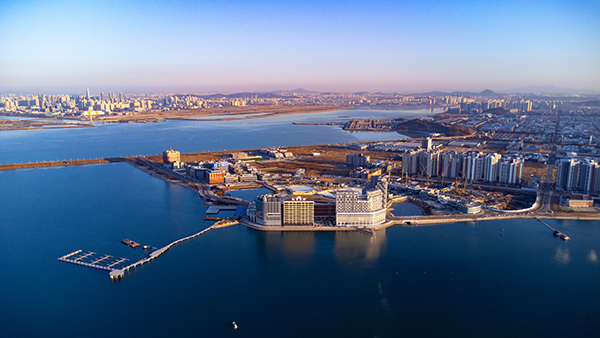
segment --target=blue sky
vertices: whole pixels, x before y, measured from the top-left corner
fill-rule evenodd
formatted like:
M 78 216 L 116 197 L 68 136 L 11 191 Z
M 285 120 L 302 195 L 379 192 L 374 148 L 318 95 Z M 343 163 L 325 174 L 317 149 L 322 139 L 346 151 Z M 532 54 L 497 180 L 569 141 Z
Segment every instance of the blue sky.
M 531 85 L 550 85 L 600 91 L 600 1 L 242 1 L 91 1 L 0 1 L 0 92 L 28 91 L 35 92 L 81 92 L 88 88 L 93 92 L 206 92 L 263 91 L 301 87 L 321 91 L 386 91 L 407 92 L 437 90 L 482 90 L 487 88 L 498 91 Z

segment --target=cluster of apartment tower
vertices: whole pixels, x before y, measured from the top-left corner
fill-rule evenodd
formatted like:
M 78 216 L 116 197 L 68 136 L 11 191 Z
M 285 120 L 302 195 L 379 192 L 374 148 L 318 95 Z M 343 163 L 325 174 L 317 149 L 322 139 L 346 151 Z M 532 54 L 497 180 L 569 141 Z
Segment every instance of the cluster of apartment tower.
M 341 189 L 336 192 L 335 204 L 321 200 L 310 200 L 300 197 L 289 197 L 270 194 L 260 196 L 250 204 L 248 215 L 250 221 L 267 226 L 304 226 L 323 225 L 348 226 L 356 227 L 361 226 L 376 226 L 385 222 L 387 206 L 387 180 L 380 176 L 373 176 L 367 186 L 363 189 Z
M 420 175 L 430 177 L 442 177 L 452 179 L 460 177 L 469 181 L 488 182 L 492 183 L 495 182 L 512 185 L 520 184 L 522 180 L 524 161 L 521 157 L 508 155 L 502 156 L 496 153 L 485 153 L 474 151 L 470 151 L 466 153 L 458 153 L 454 151 L 441 152 L 433 149 L 422 148 L 405 152 L 402 158 L 403 170 L 403 174 L 408 175 Z
M 600 192 L 600 165 L 597 161 L 592 159 L 572 158 L 564 158 L 559 161 L 557 171 L 556 190 L 577 191 L 588 193 L 596 193 Z

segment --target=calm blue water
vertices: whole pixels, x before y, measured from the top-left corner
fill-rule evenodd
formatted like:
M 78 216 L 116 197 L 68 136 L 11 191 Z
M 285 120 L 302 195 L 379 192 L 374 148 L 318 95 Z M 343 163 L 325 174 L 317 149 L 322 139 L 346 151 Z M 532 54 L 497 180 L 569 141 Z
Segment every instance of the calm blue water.
M 423 110 L 405 111 L 361 110 L 340 110 L 331 112 L 287 115 L 255 119 L 226 121 L 193 121 L 171 120 L 158 123 L 106 124 L 90 128 L 56 129 L 29 131 L 8 131 L 0 132 L 0 164 L 58 160 L 158 154 L 171 147 L 182 152 L 193 152 L 256 148 L 275 146 L 286 146 L 398 139 L 407 138 L 396 133 L 358 132 L 347 132 L 336 126 L 293 125 L 292 122 L 304 122 L 341 121 L 349 119 L 338 117 L 343 116 L 370 118 L 426 117 L 438 111 Z
M 421 209 L 417 206 L 411 203 L 407 202 L 402 202 L 404 203 L 398 203 L 393 205 L 392 208 L 391 213 L 396 216 L 419 216 L 423 215 L 423 213 Z
M 461 223 L 425 227 L 391 227 L 374 237 L 353 233 L 264 233 L 237 226 L 216 230 L 172 248 L 165 255 L 114 283 L 105 272 L 59 262 L 55 258 L 78 249 L 137 260 L 145 254 L 140 248 L 130 249 L 119 242 L 124 236 L 145 244 L 160 246 L 209 226 L 203 219 L 205 209 L 193 191 L 165 183 L 122 163 L 90 166 L 0 172 L 3 197 L 0 206 L 0 272 L 0 333 L 3 337 L 80 336 L 202 336 L 289 337 L 328 336 L 357 337 L 512 337 L 516 336 L 575 337 L 596 337 L 600 331 L 600 289 L 597 284 L 600 277 L 600 227 L 597 221 L 547 221 L 573 238 L 569 243 L 555 238 L 540 222 L 528 220 Z M 235 319 L 241 328 L 234 332 L 229 324 Z M 260 192 L 244 191 L 235 195 L 252 195 Z
M 212 222 L 203 221 L 206 209 L 193 191 L 158 180 L 124 163 L 75 167 L 51 168 L 0 172 L 0 337 L 95 337 L 118 336 L 219 337 L 517 337 L 598 337 L 600 333 L 600 261 L 600 221 L 546 221 L 574 239 L 566 243 L 552 236 L 551 232 L 538 221 L 520 220 L 461 223 L 422 227 L 391 227 L 373 237 L 355 233 L 261 233 L 239 225 L 214 231 L 175 246 L 157 260 L 130 273 L 121 282 L 111 282 L 106 272 L 59 262 L 56 258 L 78 249 L 136 260 L 149 254 L 140 248 L 131 249 L 119 242 L 126 237 L 146 245 L 159 247 L 208 227 Z M 160 124 L 115 125 L 93 128 L 98 135 L 96 153 L 120 152 L 141 149 L 140 153 L 156 153 L 165 148 L 154 131 L 172 128 L 165 138 L 174 141 L 190 137 L 199 125 L 168 123 Z M 47 131 L 24 134 L 19 150 L 36 159 L 65 151 L 84 152 L 91 141 L 76 142 L 71 130 L 57 132 L 53 142 L 34 143 Z M 247 148 L 249 142 L 260 143 L 278 139 L 269 134 L 267 140 L 227 137 L 219 144 L 226 149 Z M 115 150 L 117 128 L 132 128 L 124 138 L 134 143 Z M 262 190 L 230 192 L 234 196 L 245 198 L 268 192 Z M 277 121 L 256 127 L 275 132 L 287 123 Z M 209 140 L 189 147 L 198 152 L 219 142 Z M 4 152 L 11 147 L 0 144 L 2 158 L 15 158 L 20 152 Z M 18 143 L 20 132 L 0 134 L 2 138 Z M 241 328 L 234 332 L 230 323 L 235 320 Z M 312 141 L 322 135 L 303 135 Z M 235 134 L 244 134 L 245 127 L 239 127 Z M 154 134 L 147 144 L 142 140 Z

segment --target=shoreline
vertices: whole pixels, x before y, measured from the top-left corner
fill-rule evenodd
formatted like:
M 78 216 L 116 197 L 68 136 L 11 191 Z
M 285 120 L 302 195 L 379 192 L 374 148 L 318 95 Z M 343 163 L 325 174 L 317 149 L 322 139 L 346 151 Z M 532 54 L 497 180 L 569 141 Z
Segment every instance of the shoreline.
M 386 229 L 393 226 L 408 227 L 413 227 L 432 226 L 442 224 L 446 224 L 470 222 L 474 223 L 479 222 L 497 220 L 522 219 L 540 219 L 569 220 L 592 221 L 598 221 L 600 218 L 591 216 L 543 215 L 538 215 L 505 216 L 495 217 L 473 218 L 462 219 L 458 217 L 424 219 L 422 218 L 417 220 L 407 219 L 400 220 L 396 219 L 391 219 L 380 225 L 365 228 L 377 231 L 378 230 Z M 315 226 L 265 226 L 249 222 L 245 220 L 240 220 L 239 223 L 249 228 L 260 231 L 272 232 L 279 231 L 283 232 L 292 231 L 301 232 L 312 231 L 316 232 L 327 231 L 356 231 L 364 228 L 358 227 Z M 408 221 L 412 223 L 404 223 Z M 417 217 L 424 217 L 422 216 L 414 216 Z
M 289 106 L 265 105 L 263 106 L 220 107 L 185 110 L 148 111 L 132 115 L 120 116 L 94 117 L 93 122 L 100 124 L 123 123 L 137 123 L 158 122 L 162 120 L 205 121 L 220 121 L 239 120 L 274 117 L 284 115 L 327 112 L 339 110 L 393 111 L 430 110 L 432 116 L 434 110 L 446 108 L 439 106 L 399 106 L 395 105 L 385 106 L 369 106 L 307 105 Z M 29 113 L 21 114 L 1 112 L 0 116 L 20 117 L 34 120 L 65 120 L 85 122 L 89 122 L 89 117 L 52 117 Z M 13 130 L 48 129 L 57 122 L 48 121 L 35 128 L 23 127 L 0 130 L 4 131 Z M 77 126 L 80 127 L 94 127 L 94 123 Z M 70 126 L 64 126 L 58 128 L 73 128 Z M 219 116 L 212 119 L 211 116 Z
M 217 121 L 240 120 L 308 113 L 316 113 L 333 111 L 345 109 L 354 109 L 350 106 L 326 105 L 311 106 L 309 105 L 289 106 L 267 105 L 263 106 L 252 106 L 217 108 L 202 108 L 191 110 L 151 111 L 135 114 L 123 116 L 111 116 L 101 117 L 97 116 L 93 118 L 93 122 L 89 124 L 76 124 L 80 127 L 95 127 L 94 123 L 101 124 L 124 123 L 139 123 L 158 122 L 164 120 L 205 121 Z M 5 116 L 28 118 L 23 120 L 16 119 L 15 121 L 21 121 L 25 124 L 12 128 L 0 129 L 0 131 L 21 130 L 49 129 L 59 124 L 60 128 L 72 128 L 72 126 L 64 126 L 69 123 L 54 122 L 53 120 L 64 120 L 84 122 L 89 122 L 91 117 L 70 117 L 66 116 L 58 117 L 54 117 L 38 116 L 34 114 L 16 114 L 2 112 L 0 115 Z M 215 118 L 209 118 L 212 116 L 220 116 Z M 29 127 L 31 125 L 36 127 Z
M 600 214 L 596 212 L 557 212 L 552 214 L 548 213 L 518 214 L 508 215 L 495 215 L 491 217 L 472 215 L 449 215 L 442 217 L 434 215 L 430 216 L 388 217 L 387 222 L 380 225 L 367 227 L 373 229 L 379 229 L 386 228 L 393 225 L 410 226 L 416 226 L 473 221 L 504 220 L 522 218 L 529 218 L 588 220 L 600 220 Z M 7 164 L 0 165 L 0 171 L 7 170 L 32 169 L 39 168 L 98 164 L 119 163 L 125 162 L 149 174 L 166 182 L 176 184 L 194 191 L 204 200 L 207 200 L 202 195 L 196 184 L 186 183 L 183 177 L 172 175 L 161 169 L 145 167 L 141 166 L 135 162 L 135 157 L 120 157 L 116 158 L 108 158 L 77 160 L 44 162 L 27 163 Z M 274 227 L 266 227 L 258 225 L 254 225 L 249 226 L 257 230 L 270 231 L 343 231 L 354 230 L 355 228 L 315 226 L 307 226 L 290 228 L 290 226 Z

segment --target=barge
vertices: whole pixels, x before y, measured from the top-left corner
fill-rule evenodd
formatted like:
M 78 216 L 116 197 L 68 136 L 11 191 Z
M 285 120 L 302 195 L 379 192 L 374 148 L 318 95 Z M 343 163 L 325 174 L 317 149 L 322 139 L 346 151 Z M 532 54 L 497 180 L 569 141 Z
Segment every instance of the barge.
M 124 239 L 120 242 L 132 248 L 138 247 L 140 244 L 129 239 Z

